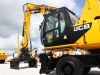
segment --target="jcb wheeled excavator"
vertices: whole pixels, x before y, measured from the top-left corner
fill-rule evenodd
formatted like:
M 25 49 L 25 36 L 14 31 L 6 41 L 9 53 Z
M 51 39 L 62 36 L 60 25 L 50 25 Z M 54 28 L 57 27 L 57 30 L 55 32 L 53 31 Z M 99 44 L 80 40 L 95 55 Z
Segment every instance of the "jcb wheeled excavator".
M 66 7 L 57 8 L 44 5 L 38 5 L 30 4 L 26 4 L 27 7 L 25 11 L 25 18 L 28 18 L 24 20 L 26 26 L 24 27 L 29 28 L 30 22 L 30 16 L 32 13 L 33 10 L 35 15 L 35 13 L 42 13 L 44 18 L 42 23 L 41 24 L 40 28 L 41 32 L 41 42 L 44 46 L 44 49 L 46 52 L 40 54 L 39 56 L 39 60 L 41 64 L 40 73 L 40 74 L 44 73 L 45 74 L 49 73 L 54 70 L 56 70 L 56 74 L 59 75 L 82 75 L 83 73 L 86 74 L 90 71 L 91 67 L 100 67 L 100 7 L 100 0 L 86 0 L 84 7 L 82 11 L 81 17 L 79 18 L 70 10 Z M 62 56 L 54 58 L 53 57 L 52 51 L 62 51 Z M 24 59 L 26 55 L 28 50 L 24 49 L 22 49 L 22 57 L 24 54 Z M 77 52 L 78 51 L 82 54 L 73 53 L 76 52 Z M 51 52 L 47 53 L 47 52 L 51 50 Z M 69 52 L 72 51 L 72 53 Z M 26 35 L 25 38 L 27 37 Z M 26 27 L 27 26 L 29 27 Z

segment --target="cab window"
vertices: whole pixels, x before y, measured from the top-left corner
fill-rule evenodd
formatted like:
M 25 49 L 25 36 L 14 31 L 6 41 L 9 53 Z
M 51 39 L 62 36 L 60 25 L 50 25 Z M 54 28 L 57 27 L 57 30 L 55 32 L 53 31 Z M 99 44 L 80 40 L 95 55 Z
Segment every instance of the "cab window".
M 68 10 L 70 18 L 73 25 L 76 24 L 78 24 L 78 17 L 70 12 Z

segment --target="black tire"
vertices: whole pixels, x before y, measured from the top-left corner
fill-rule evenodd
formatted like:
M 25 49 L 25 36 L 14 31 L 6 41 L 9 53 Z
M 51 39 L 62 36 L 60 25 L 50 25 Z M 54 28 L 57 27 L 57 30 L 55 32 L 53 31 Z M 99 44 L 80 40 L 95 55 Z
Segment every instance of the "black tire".
M 84 67 L 84 69 L 83 73 L 86 74 L 91 70 L 91 67 Z
M 82 75 L 82 68 L 81 64 L 77 58 L 70 56 L 66 56 L 68 57 L 63 57 L 57 62 L 56 69 L 56 74 L 59 75 Z
M 29 67 L 36 67 L 37 69 L 37 60 L 35 58 L 31 58 L 31 59 L 32 60 L 28 61 Z
M 4 60 L 0 60 L 0 64 L 4 63 L 6 61 Z

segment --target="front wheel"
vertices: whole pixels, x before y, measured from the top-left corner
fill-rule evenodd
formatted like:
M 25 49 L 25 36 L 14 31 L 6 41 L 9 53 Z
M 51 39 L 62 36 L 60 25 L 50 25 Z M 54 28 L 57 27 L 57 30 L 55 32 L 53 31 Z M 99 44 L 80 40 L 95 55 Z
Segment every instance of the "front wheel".
M 69 56 L 65 57 L 64 57 L 59 60 L 56 66 L 56 74 L 59 75 L 82 75 L 82 68 L 81 64 L 77 58 Z

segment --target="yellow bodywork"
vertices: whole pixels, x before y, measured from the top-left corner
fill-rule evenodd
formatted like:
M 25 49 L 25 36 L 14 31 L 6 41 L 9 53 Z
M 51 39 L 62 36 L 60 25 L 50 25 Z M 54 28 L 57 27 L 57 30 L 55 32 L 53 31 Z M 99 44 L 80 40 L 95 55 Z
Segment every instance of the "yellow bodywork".
M 82 24 L 83 19 L 84 20 L 87 22 L 84 24 L 91 22 L 92 24 L 91 28 L 86 34 L 85 32 L 85 36 L 87 44 L 84 44 L 83 37 L 83 36 L 79 39 L 78 39 L 76 43 L 79 45 L 79 48 L 92 49 L 100 48 L 100 1 L 98 0 L 93 1 L 95 0 L 86 0 L 82 13 L 79 21 L 79 24 Z
M 3 50 L 0 50 L 0 60 L 6 60 L 7 58 L 7 56 Z
M 79 23 L 80 25 L 83 21 L 84 19 L 87 23 L 89 21 L 93 21 L 95 17 L 100 16 L 100 1 L 98 0 L 85 0 L 85 3 L 83 8 L 82 13 L 80 17 Z

